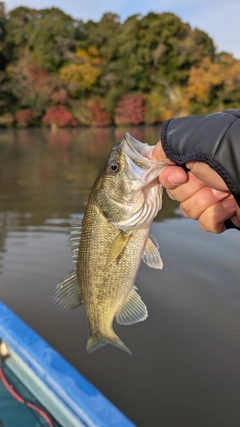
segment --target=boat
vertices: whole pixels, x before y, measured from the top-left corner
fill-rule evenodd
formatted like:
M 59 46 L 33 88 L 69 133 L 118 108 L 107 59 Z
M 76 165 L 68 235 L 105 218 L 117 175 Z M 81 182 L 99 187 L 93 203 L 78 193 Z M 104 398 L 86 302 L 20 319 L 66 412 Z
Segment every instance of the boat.
M 9 427 L 36 427 L 40 426 L 61 427 L 137 427 L 99 391 L 44 340 L 3 303 L 0 300 L 0 426 Z

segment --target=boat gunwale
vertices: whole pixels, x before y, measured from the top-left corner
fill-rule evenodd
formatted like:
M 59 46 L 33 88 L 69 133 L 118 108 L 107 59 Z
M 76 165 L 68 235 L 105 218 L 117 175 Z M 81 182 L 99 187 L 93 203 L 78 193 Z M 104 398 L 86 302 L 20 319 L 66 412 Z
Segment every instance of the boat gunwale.
M 134 427 L 136 426 L 100 392 L 72 366 L 55 350 L 2 302 L 0 300 L 0 337 L 27 365 L 54 394 L 70 412 L 88 427 Z

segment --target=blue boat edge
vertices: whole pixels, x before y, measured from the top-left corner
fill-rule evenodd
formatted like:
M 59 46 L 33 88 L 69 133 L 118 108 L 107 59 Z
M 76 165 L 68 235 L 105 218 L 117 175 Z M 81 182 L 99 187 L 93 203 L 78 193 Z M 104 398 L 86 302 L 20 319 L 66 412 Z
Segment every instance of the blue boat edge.
M 53 394 L 66 409 L 76 421 L 79 420 L 79 426 L 94 427 L 136 427 L 132 422 L 86 379 L 55 350 L 24 322 L 3 303 L 0 300 L 0 338 L 22 361 Z

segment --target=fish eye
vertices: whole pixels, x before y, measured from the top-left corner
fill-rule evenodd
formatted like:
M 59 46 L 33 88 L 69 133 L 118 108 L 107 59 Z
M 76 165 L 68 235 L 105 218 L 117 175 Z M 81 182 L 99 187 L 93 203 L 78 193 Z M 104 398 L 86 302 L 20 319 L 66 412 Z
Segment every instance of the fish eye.
M 119 169 L 119 163 L 115 161 L 112 161 L 108 166 L 108 172 L 112 173 L 116 173 Z

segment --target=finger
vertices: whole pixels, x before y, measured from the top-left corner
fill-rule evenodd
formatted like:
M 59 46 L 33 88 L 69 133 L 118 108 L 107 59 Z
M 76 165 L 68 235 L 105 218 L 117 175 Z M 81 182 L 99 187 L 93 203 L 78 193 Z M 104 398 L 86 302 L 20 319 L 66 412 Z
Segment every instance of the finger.
M 208 208 L 222 200 L 226 199 L 229 195 L 229 192 L 223 192 L 215 189 L 211 189 L 210 187 L 205 186 L 200 189 L 192 196 L 184 200 L 180 205 L 180 209 L 184 216 L 192 218 L 197 220 Z M 235 210 L 236 208 L 236 202 L 231 195 L 231 200 L 233 200 L 233 204 L 235 204 Z
M 175 184 L 175 187 L 171 184 L 166 185 L 167 191 L 168 194 L 171 199 L 176 200 L 180 202 L 182 202 L 190 198 L 201 189 L 205 187 L 205 184 L 195 177 L 191 172 L 187 173 L 183 170 L 182 170 L 185 175 L 186 173 L 185 177 L 187 177 L 187 181 L 181 185 L 177 186 Z M 180 175 L 181 171 L 178 171 L 179 176 Z M 159 177 L 161 178 L 162 173 Z M 163 170 L 162 174 L 165 171 Z M 170 182 L 169 179 L 168 177 L 168 181 Z
M 198 224 L 201 229 L 205 231 L 214 233 L 219 234 L 226 230 L 225 224 L 224 223 L 229 217 L 234 215 L 236 211 L 236 201 L 231 197 L 223 201 L 219 202 L 205 210 L 200 216 L 198 220 Z
M 216 189 L 224 191 L 224 190 L 228 190 L 228 188 L 224 181 L 217 172 L 213 170 L 210 166 L 202 162 L 188 162 L 186 165 L 197 178 L 202 181 L 207 185 Z

